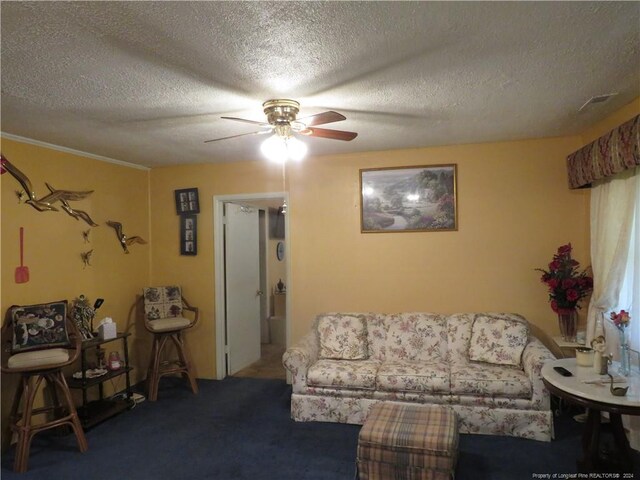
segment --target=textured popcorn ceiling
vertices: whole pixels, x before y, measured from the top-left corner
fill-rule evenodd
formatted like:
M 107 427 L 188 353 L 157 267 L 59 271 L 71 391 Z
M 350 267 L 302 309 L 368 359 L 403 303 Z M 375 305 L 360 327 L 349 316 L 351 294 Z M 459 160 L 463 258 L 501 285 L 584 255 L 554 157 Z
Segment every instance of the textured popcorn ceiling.
M 246 137 L 206 144 L 204 140 L 256 130 L 250 125 L 219 119 L 222 115 L 264 120 L 261 103 L 272 98 L 292 98 L 302 103 L 300 117 L 331 109 L 343 113 L 348 120 L 326 126 L 360 133 L 352 143 L 304 137 L 312 155 L 495 141 L 576 134 L 640 95 L 640 2 L 69 2 L 1 2 L 1 126 L 2 132 L 146 166 L 259 159 L 260 137 Z M 577 112 L 590 97 L 617 91 L 617 97 Z

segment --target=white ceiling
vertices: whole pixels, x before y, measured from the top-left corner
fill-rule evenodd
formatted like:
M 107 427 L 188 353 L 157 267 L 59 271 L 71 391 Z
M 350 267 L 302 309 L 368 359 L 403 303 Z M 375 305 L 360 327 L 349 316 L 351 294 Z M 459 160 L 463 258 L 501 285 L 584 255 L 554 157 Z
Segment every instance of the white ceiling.
M 640 95 L 640 2 L 42 2 L 1 2 L 1 132 L 146 166 L 260 159 L 258 145 L 265 137 L 252 136 L 205 144 L 204 140 L 254 131 L 254 126 L 220 119 L 224 115 L 263 121 L 261 103 L 271 98 L 292 98 L 301 102 L 301 117 L 331 109 L 343 113 L 348 120 L 323 127 L 359 132 L 352 142 L 303 137 L 312 155 L 495 141 L 576 134 Z M 617 91 L 617 97 L 577 112 L 590 97 Z

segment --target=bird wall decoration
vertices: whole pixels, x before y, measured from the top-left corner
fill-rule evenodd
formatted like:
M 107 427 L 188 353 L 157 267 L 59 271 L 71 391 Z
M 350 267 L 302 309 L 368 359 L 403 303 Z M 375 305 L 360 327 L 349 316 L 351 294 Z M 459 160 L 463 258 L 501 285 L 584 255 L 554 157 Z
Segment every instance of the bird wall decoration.
M 77 219 L 81 218 L 91 226 L 97 226 L 85 212 L 78 210 L 74 210 L 69 206 L 68 201 L 75 201 L 84 199 L 94 191 L 79 191 L 57 190 L 46 184 L 51 193 L 43 197 L 38 198 L 28 177 L 14 165 L 5 158 L 4 155 L 0 154 L 0 163 L 2 170 L 10 173 L 20 184 L 26 194 L 27 199 L 25 203 L 30 205 L 37 210 L 42 212 L 47 211 L 59 211 L 53 204 L 60 201 L 64 210 L 70 215 Z
M 83 264 L 83 270 L 87 266 L 91 266 L 90 262 L 91 254 L 92 256 L 94 250 L 93 249 L 88 251 L 80 253 Z
M 122 224 L 118 222 L 108 220 L 106 223 L 115 230 L 117 238 L 121 245 L 125 253 L 125 254 L 129 254 L 128 246 L 135 243 L 142 244 L 146 244 L 147 242 L 139 236 L 134 236 L 128 237 L 123 233 Z
M 90 243 L 89 235 L 91 230 L 89 229 L 82 231 L 82 236 L 85 244 L 86 243 Z
M 64 211 L 77 220 L 81 219 L 85 221 L 88 225 L 93 226 L 98 226 L 85 211 L 74 209 L 70 206 L 66 199 L 60 197 L 61 207 Z M 45 182 L 45 184 L 52 193 L 58 191 Z

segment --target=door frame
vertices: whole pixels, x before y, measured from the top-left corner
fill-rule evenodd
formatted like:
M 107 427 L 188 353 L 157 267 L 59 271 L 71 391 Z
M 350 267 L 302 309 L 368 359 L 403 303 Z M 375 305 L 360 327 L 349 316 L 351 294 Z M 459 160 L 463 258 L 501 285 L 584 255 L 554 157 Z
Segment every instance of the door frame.
M 213 200 L 214 274 L 214 306 L 215 318 L 216 372 L 216 379 L 221 380 L 225 378 L 227 369 L 226 360 L 226 334 L 225 315 L 226 305 L 224 263 L 224 204 L 230 202 L 248 202 L 281 198 L 287 203 L 287 217 L 290 211 L 289 197 L 287 192 L 267 192 L 265 193 L 256 193 L 225 195 L 214 195 Z M 290 244 L 289 239 L 290 222 L 288 217 L 285 222 L 285 239 L 286 281 L 287 289 L 285 327 L 286 337 L 285 344 L 289 346 L 290 332 L 289 316 L 292 289 L 291 280 Z

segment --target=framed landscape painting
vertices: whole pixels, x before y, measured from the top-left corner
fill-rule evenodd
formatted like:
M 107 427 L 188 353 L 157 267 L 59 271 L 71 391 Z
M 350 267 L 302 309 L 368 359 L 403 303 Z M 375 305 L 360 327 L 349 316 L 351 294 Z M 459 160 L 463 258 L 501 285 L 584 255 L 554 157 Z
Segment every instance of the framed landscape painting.
M 364 169 L 360 169 L 361 207 L 361 233 L 402 232 L 453 231 L 458 230 L 457 219 L 457 201 L 456 182 L 457 166 L 453 164 L 439 165 Z

